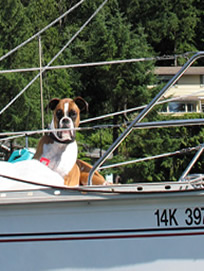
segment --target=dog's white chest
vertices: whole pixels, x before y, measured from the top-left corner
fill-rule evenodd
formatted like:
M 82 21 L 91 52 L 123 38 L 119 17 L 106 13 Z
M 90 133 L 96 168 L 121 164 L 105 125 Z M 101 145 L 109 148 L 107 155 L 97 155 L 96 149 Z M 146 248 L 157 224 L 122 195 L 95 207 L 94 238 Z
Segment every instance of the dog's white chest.
M 57 172 L 63 177 L 68 174 L 73 167 L 76 162 L 77 158 L 78 150 L 76 141 L 73 142 L 67 145 L 66 144 L 62 144 L 55 142 L 52 144 L 45 144 L 43 147 L 43 153 L 41 157 L 48 159 L 49 161 L 48 167 Z

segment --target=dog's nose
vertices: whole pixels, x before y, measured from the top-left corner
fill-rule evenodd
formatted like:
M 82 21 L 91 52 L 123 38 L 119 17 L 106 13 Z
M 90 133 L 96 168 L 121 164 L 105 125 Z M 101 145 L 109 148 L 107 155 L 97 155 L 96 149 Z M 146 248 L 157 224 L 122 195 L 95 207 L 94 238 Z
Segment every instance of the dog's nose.
M 60 121 L 59 127 L 60 126 L 62 128 L 70 128 L 72 126 L 72 122 L 70 118 L 66 117 L 63 117 Z
M 70 120 L 67 118 L 63 118 L 62 121 L 63 124 L 69 124 Z

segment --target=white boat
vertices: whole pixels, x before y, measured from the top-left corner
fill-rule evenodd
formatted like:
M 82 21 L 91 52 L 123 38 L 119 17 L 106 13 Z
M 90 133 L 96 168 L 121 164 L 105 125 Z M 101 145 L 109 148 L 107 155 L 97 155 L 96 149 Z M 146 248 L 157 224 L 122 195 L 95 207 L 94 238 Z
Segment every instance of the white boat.
M 1 219 L 0 228 L 0 256 L 1 270 L 193 270 L 203 270 L 204 258 L 202 249 L 204 242 L 204 198 L 202 181 L 195 184 L 185 183 L 159 184 L 143 184 L 131 186 L 95 187 L 60 189 L 55 188 L 29 189 L 22 191 L 8 191 L 0 193 L 0 215 Z
M 204 119 L 168 122 L 140 123 L 164 94 L 183 74 L 194 61 L 204 56 L 204 52 L 199 52 L 194 55 L 132 122 L 122 134 L 96 163 L 90 173 L 88 186 L 78 187 L 67 187 L 63 185 L 63 180 L 38 162 L 33 160 L 22 162 L 18 162 L 14 165 L 4 162 L 0 163 L 0 271 L 26 270 L 120 270 L 154 271 L 165 270 L 203 270 L 204 262 L 203 250 L 204 246 L 204 174 L 189 175 L 191 169 L 203 150 L 203 145 L 198 146 L 196 155 L 177 182 L 143 183 L 127 185 L 114 184 L 107 186 L 93 186 L 91 181 L 94 171 L 98 169 L 124 139 L 128 136 L 132 129 L 152 127 L 190 125 L 204 125 Z M 45 71 L 56 58 L 55 56 L 45 68 L 40 67 L 40 72 L 21 92 L 19 96 Z M 56 56 L 60 54 L 68 45 L 70 40 Z M 46 28 L 35 35 L 31 38 L 39 36 Z M 9 106 L 18 98 L 16 97 L 10 102 Z M 73 36 L 72 40 L 79 34 L 81 30 Z M 43 175 L 40 168 L 46 168 Z M 12 53 L 19 48 L 19 46 L 10 52 Z M 50 26 L 58 21 L 54 20 Z M 7 105 L 0 113 L 7 109 Z M 93 15 L 83 26 L 89 22 Z M 8 53 L 0 59 L 4 59 Z M 32 39 L 30 38 L 23 45 Z
M 152 270 L 203 270 L 204 260 L 203 252 L 204 244 L 204 175 L 189 175 L 190 170 L 204 148 L 201 144 L 191 163 L 177 182 L 143 183 L 128 185 L 92 186 L 91 181 L 93 172 L 98 169 L 105 160 L 130 132 L 133 127 L 165 125 L 165 123 L 139 124 L 140 120 L 147 114 L 165 92 L 185 71 L 196 59 L 204 56 L 204 51 L 194 55 L 161 91 L 153 100 L 134 120 L 117 140 L 95 164 L 89 176 L 89 186 L 68 188 L 59 182 L 51 182 L 50 178 L 40 178 L 33 180 L 26 177 L 26 170 L 17 177 L 10 169 L 6 169 L 1 175 L 0 206 L 0 258 L 1 270 Z M 186 120 L 185 125 L 203 124 L 203 120 Z M 166 126 L 181 125 L 181 123 L 172 123 L 167 122 Z

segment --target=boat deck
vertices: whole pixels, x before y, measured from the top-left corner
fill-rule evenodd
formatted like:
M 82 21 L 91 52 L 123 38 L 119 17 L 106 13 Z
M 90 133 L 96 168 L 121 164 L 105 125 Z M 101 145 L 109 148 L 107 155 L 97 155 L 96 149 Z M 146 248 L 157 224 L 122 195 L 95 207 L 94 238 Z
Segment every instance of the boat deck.
M 147 198 L 176 197 L 183 197 L 193 195 L 203 195 L 204 191 L 204 182 L 201 180 L 191 182 L 188 181 L 184 182 L 177 182 L 155 183 L 144 183 L 128 185 L 94 186 L 70 187 L 54 186 L 48 187 L 31 184 L 29 189 L 27 185 L 24 189 L 16 190 L 6 190 L 0 191 L 0 205 L 15 204 L 44 203 L 42 202 L 65 202 L 98 201 L 115 200 Z

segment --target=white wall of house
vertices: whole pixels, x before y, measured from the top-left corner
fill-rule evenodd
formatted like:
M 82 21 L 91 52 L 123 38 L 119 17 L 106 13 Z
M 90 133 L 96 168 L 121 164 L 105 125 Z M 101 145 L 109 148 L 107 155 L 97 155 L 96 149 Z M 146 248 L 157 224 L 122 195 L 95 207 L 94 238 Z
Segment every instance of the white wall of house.
M 165 93 L 164 98 L 179 98 L 172 102 L 168 104 L 166 113 L 181 113 L 200 112 L 204 112 L 204 67 L 191 67 L 177 82 L 174 86 L 173 86 Z M 155 70 L 155 74 L 161 79 L 161 82 L 163 78 L 167 82 L 175 74 L 176 74 L 180 67 L 159 67 Z

